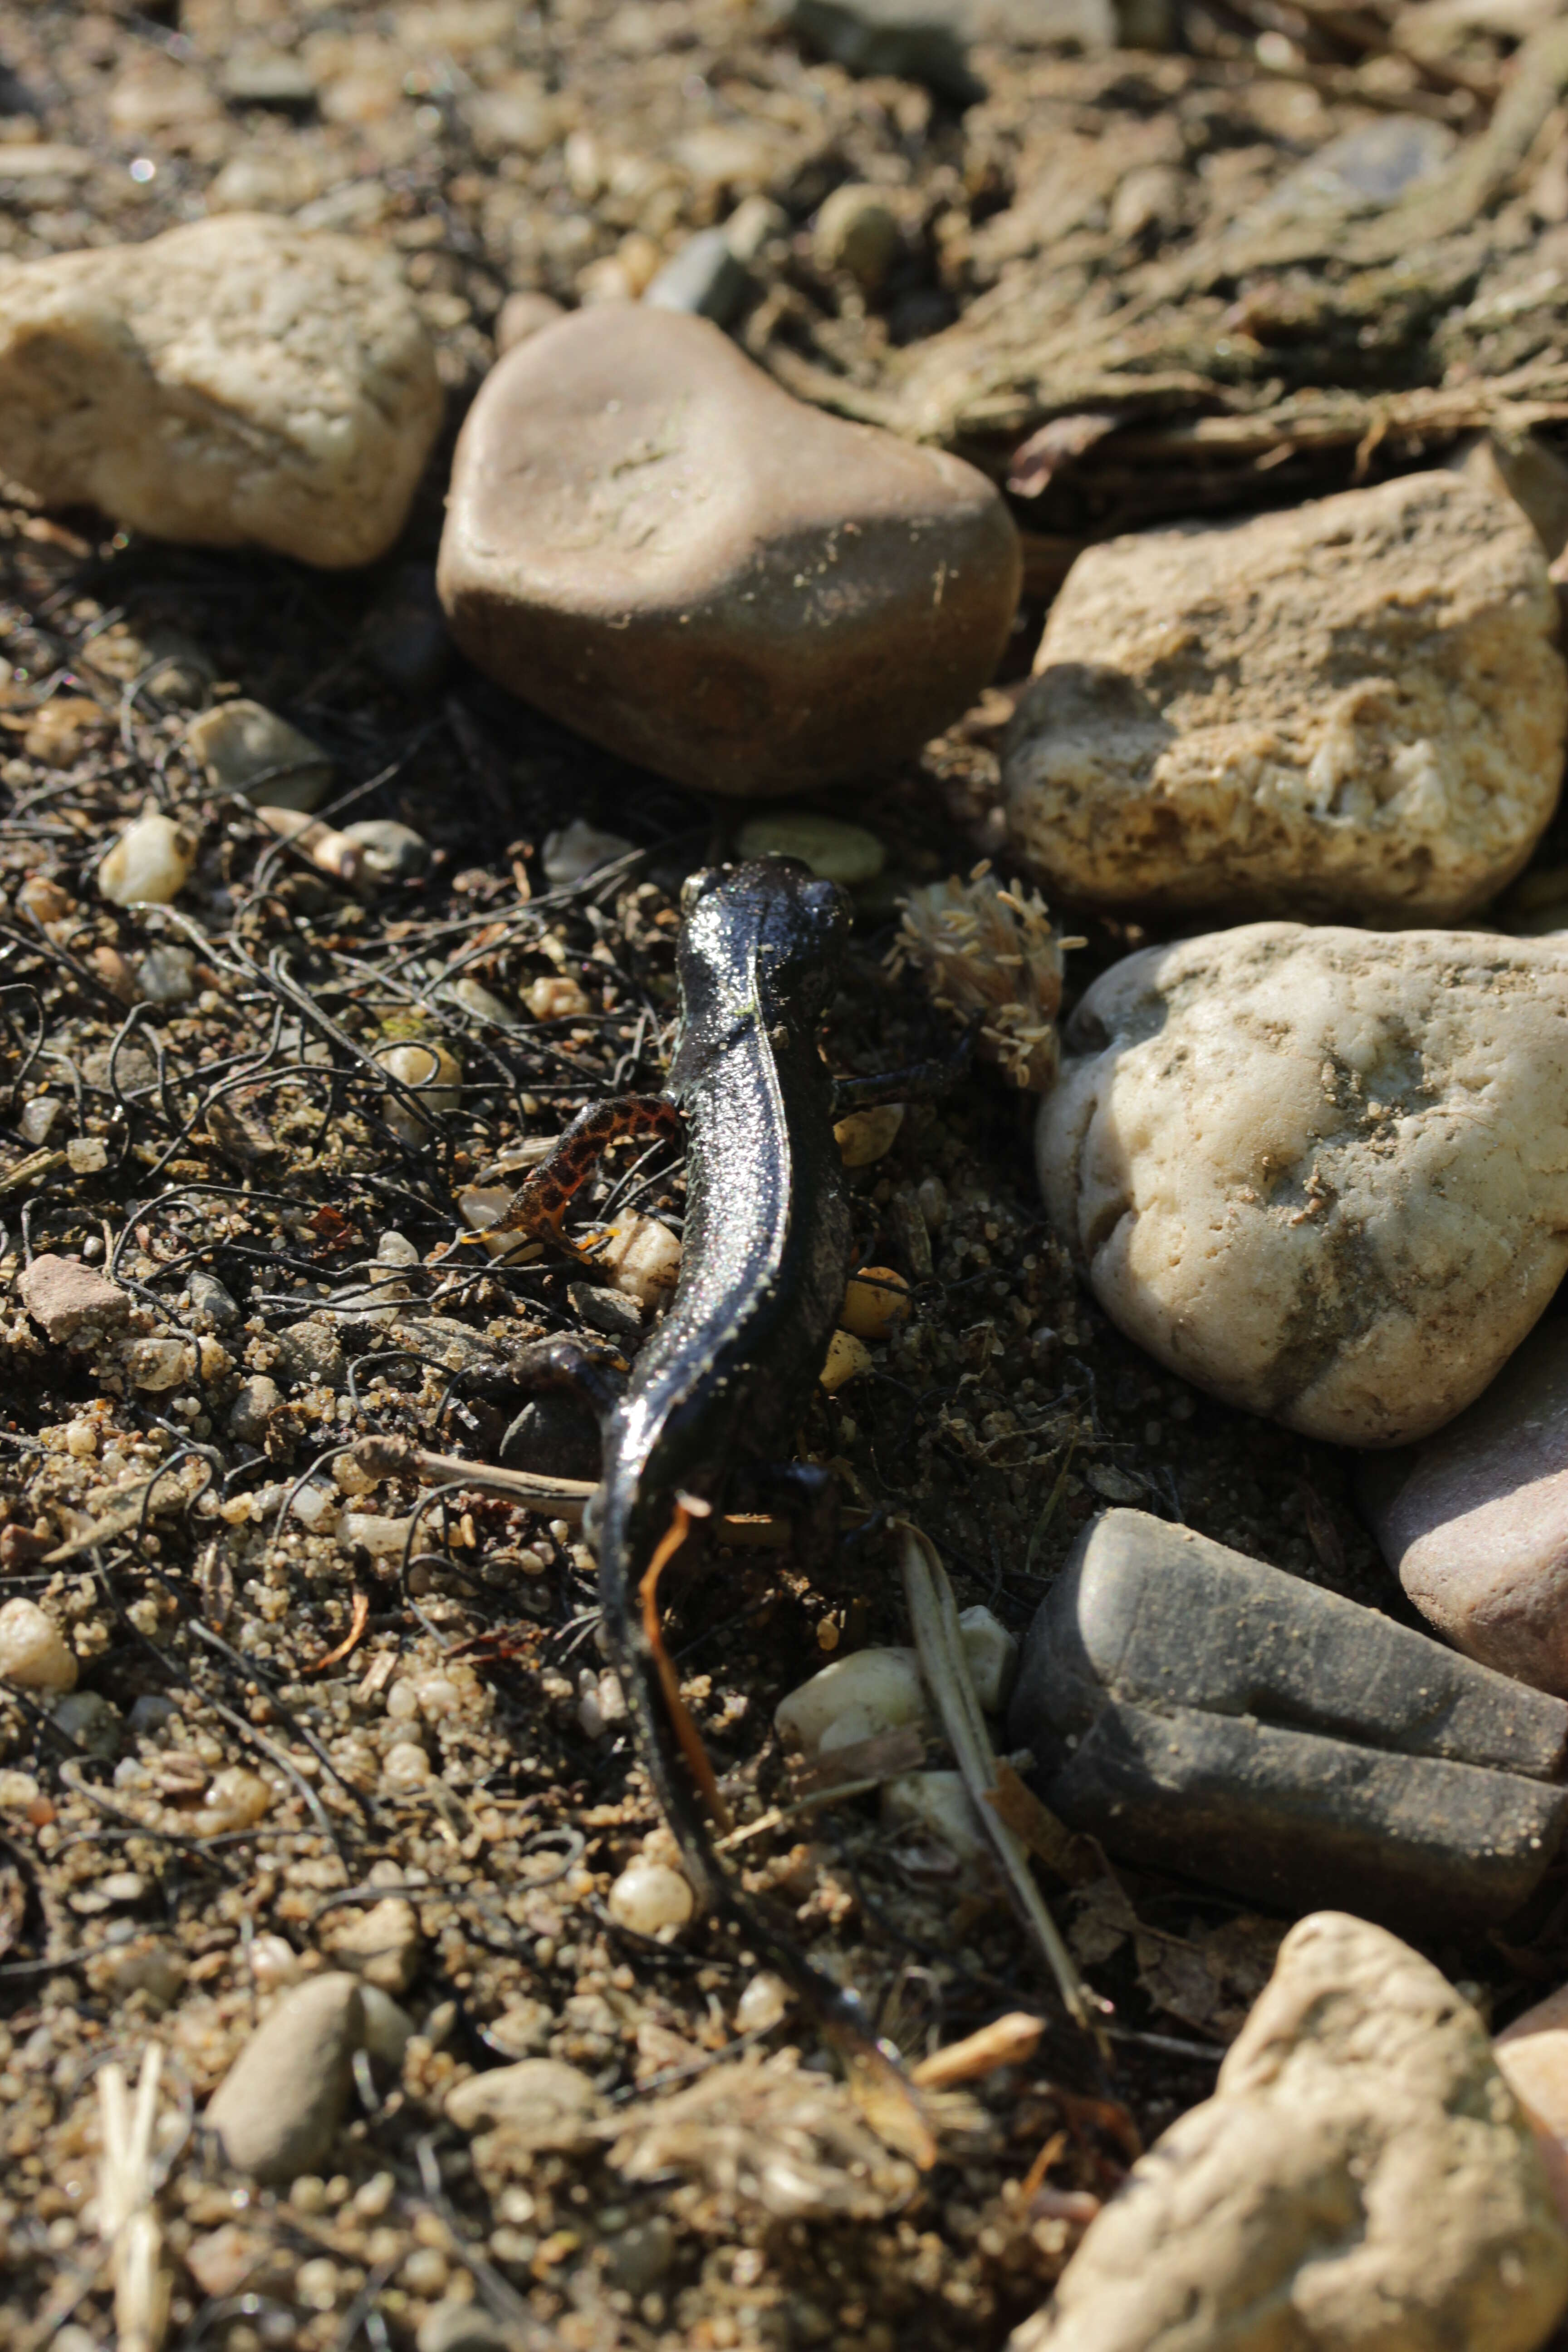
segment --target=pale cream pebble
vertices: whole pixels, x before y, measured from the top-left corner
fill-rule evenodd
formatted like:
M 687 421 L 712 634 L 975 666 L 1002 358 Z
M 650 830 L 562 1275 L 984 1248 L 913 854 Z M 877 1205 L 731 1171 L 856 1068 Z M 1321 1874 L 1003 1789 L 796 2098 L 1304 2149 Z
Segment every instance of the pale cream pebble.
M 1481 1392 L 1548 1306 L 1568 1266 L 1568 954 L 1561 942 L 1452 931 L 1373 931 L 1264 922 L 1140 950 L 1091 985 L 1067 1026 L 1068 1060 L 1037 1124 L 1037 1158 L 1049 1217 L 1116 1323 L 1167 1368 L 1235 1404 L 1331 1443 L 1384 1446 L 1414 1442 L 1444 1424 Z
M 0 1769 L 0 1811 L 26 1811 L 39 1801 L 40 1785 L 33 1775 L 16 1769 Z
M 533 1020 L 545 1021 L 581 1017 L 592 1010 L 590 1002 L 578 982 L 568 974 L 557 973 L 536 978 L 522 992 L 522 1001 Z
M 913 1648 L 878 1647 L 860 1650 L 826 1666 L 780 1701 L 774 1712 L 774 1726 L 784 1744 L 813 1759 L 832 1745 L 847 1745 L 906 1725 L 923 1726 L 929 1718 L 928 1701 Z
M 265 2182 L 292 2181 L 327 2156 L 349 2096 L 353 2053 L 364 2037 L 364 2002 L 357 1979 L 344 1971 L 316 1976 L 283 1993 L 251 2035 L 207 2105 L 204 2119 L 233 2168 Z
M 786 2013 L 790 1997 L 788 1989 L 782 1979 L 771 1971 L 762 1971 L 749 1980 L 737 2001 L 734 2016 L 736 2032 L 742 2034 L 766 2032 L 780 2022 Z
M 640 1860 L 630 1864 L 612 1884 L 607 1897 L 608 1911 L 619 1925 L 650 1938 L 684 1926 L 693 1916 L 696 1902 L 690 1884 L 684 1875 L 667 1864 Z
M 197 992 L 195 974 L 195 958 L 192 950 L 172 945 L 159 945 L 140 959 L 133 969 L 139 994 L 147 1001 L 160 1004 L 176 1004 L 189 1002 Z
M 190 719 L 184 742 L 188 756 L 200 766 L 210 787 L 283 810 L 309 812 L 319 806 L 330 788 L 333 772 L 331 761 L 310 739 L 267 707 L 245 698 L 214 704 Z
M 430 1760 L 423 1747 L 415 1742 L 400 1742 L 393 1746 L 383 1758 L 382 1779 L 385 1784 L 395 1790 L 407 1790 L 425 1786 L 432 1778 Z
M 634 1211 L 618 1215 L 605 1230 L 608 1237 L 596 1252 L 595 1265 L 609 1273 L 611 1287 L 646 1307 L 662 1305 L 675 1287 L 681 1263 L 681 1244 L 679 1237 L 658 1220 Z
M 103 1139 L 96 1137 L 74 1137 L 68 1139 L 65 1147 L 67 1162 L 73 1174 L 83 1175 L 100 1173 L 108 1165 L 108 1147 Z
M 42 1692 L 72 1691 L 78 1679 L 78 1660 L 53 1622 L 34 1601 L 17 1596 L 0 1605 L 0 1675 L 26 1690 Z
M 866 1341 L 886 1339 L 909 1320 L 911 1310 L 909 1286 L 903 1276 L 889 1267 L 867 1265 L 850 1279 L 840 1312 L 840 1327 L 854 1337 Z
M 1311 2352 L 1537 2351 L 1568 2305 L 1568 2241 L 1533 2132 L 1500 2068 L 1481 2020 L 1434 1966 L 1384 1930 L 1344 1914 L 1317 1913 L 1297 1923 L 1281 1945 L 1274 1974 L 1222 2061 L 1215 2095 L 1178 2117 L 1091 2222 L 1048 2305 L 1009 2338 L 1009 2352 L 1283 2352 L 1286 2346 Z
M 850 1113 L 835 1124 L 835 1131 L 844 1166 L 854 1168 L 873 1164 L 889 1150 L 902 1126 L 906 1108 L 900 1103 Z
M 162 812 L 152 811 L 137 818 L 112 846 L 98 866 L 97 880 L 100 896 L 116 905 L 128 906 L 140 902 L 164 904 L 175 898 L 188 880 L 195 865 L 197 844 L 190 830 Z
M 339 1522 L 339 1538 L 345 1548 L 361 1547 L 376 1558 L 399 1557 L 405 1548 L 413 1522 L 411 1517 L 397 1517 L 350 1511 Z
M 998 1713 L 1008 1697 L 1019 1658 L 1019 1642 L 984 1604 L 976 1604 L 960 1612 L 959 1628 L 968 1666 L 982 1709 L 990 1714 Z
M 886 845 L 867 828 L 809 810 L 778 809 L 747 819 L 736 835 L 736 851 L 742 860 L 783 856 L 805 863 L 816 877 L 853 888 L 875 879 L 886 865 Z
M 345 1913 L 329 1924 L 321 1939 L 336 1964 L 352 1969 L 366 1982 L 395 1997 L 405 1991 L 416 1974 L 423 1951 L 423 1941 L 414 1906 L 401 1897 L 390 1896 L 361 1911 Z
M 450 983 L 449 995 L 471 1016 L 504 1028 L 516 1025 L 518 1015 L 514 1009 L 477 980 L 466 976 Z
M 248 1965 L 258 1987 L 264 1991 L 275 1991 L 298 1981 L 302 1972 L 300 1956 L 281 1935 L 268 1934 L 256 1937 L 249 1948 Z
M 882 1783 L 879 1801 L 882 1825 L 900 1835 L 932 1840 L 947 1849 L 961 1864 L 970 1866 L 991 1858 L 993 1849 L 960 1772 L 949 1770 L 931 1770 L 900 1775 Z
M 151 536 L 218 548 L 260 545 L 319 566 L 357 566 L 380 557 L 399 533 L 441 419 L 443 400 L 429 338 L 392 253 L 364 241 L 237 211 L 180 226 L 137 245 L 113 245 L 6 266 L 0 273 L 0 430 L 12 474 L 52 505 L 90 504 Z
M 823 1368 L 819 1375 L 820 1385 L 831 1394 L 870 1368 L 873 1360 L 869 1350 L 861 1339 L 843 1329 L 836 1329 L 830 1339 Z
M 594 827 L 582 819 L 574 819 L 565 826 L 546 835 L 540 857 L 546 880 L 555 888 L 565 887 L 632 854 L 635 845 L 623 836 Z
M 134 1387 L 147 1392 L 163 1392 L 179 1386 L 193 1376 L 197 1361 L 196 1349 L 190 1343 L 178 1339 L 150 1339 L 131 1340 L 120 1351 L 127 1377 Z
M 1450 472 L 1432 470 L 1235 522 L 1149 530 L 1091 547 L 1076 562 L 1057 600 L 1003 753 L 1008 822 L 1014 842 L 1051 887 L 1079 904 L 1370 919 L 1392 924 L 1454 922 L 1480 906 L 1522 866 L 1556 806 L 1568 724 L 1568 687 L 1545 553 L 1519 508 Z
M 459 1107 L 462 1064 L 446 1046 L 410 1042 L 382 1047 L 374 1056 L 381 1067 L 417 1097 L 421 1106 L 436 1117 L 450 1114 Z M 401 1092 L 382 1097 L 381 1114 L 395 1134 L 412 1149 L 428 1141 L 431 1127 Z
M 264 1816 L 274 1801 L 273 1789 L 260 1775 L 236 1765 L 218 1771 L 205 1792 L 202 1804 L 190 1818 L 190 1824 L 196 1836 L 212 1836 L 248 1828 Z
M 17 1122 L 20 1133 L 26 1143 L 35 1147 L 44 1144 L 65 1106 L 58 1098 L 40 1095 L 23 1106 Z

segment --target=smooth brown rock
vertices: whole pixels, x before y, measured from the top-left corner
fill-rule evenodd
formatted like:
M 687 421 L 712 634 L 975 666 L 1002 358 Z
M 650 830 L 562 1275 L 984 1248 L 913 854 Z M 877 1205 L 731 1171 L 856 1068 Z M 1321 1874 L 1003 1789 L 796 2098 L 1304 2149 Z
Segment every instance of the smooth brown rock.
M 1222 2064 L 1215 2096 L 1184 2115 L 1141 2160 L 1086 2234 L 1047 2310 L 1015 2333 L 1009 2352 L 1536 2352 L 1568 2302 L 1568 2244 L 1531 2126 L 1494 2060 L 1482 2021 L 1433 1966 L 1385 1931 L 1342 1913 L 1318 1913 L 1300 1922 L 1282 1943 L 1275 1972 Z
M 1568 2224 L 1568 1986 L 1531 2007 L 1497 2036 L 1493 2046 L 1496 2060 L 1534 2129 L 1560 2214 Z
M 1362 1499 L 1386 1557 L 1410 1598 L 1432 1624 L 1466 1654 L 1539 1688 L 1568 1696 L 1568 1322 L 1554 1318 L 1537 1327 L 1482 1396 L 1431 1442 L 1414 1451 L 1366 1465 Z
M 916 748 L 965 709 L 991 675 L 1012 625 L 1021 579 L 1018 536 L 994 486 L 961 460 L 873 428 L 842 423 L 790 398 L 705 320 L 639 305 L 604 304 L 566 318 L 510 352 L 484 383 L 458 441 L 437 580 L 455 640 L 478 666 L 510 690 L 613 751 L 697 788 L 744 797 L 777 794 L 872 770 Z

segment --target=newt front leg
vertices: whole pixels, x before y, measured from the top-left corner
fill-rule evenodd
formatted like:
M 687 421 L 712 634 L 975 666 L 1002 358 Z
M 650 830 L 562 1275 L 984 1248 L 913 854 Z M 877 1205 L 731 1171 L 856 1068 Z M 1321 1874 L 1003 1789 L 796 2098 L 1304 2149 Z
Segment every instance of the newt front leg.
M 519 1233 L 531 1238 L 552 1241 L 583 1258 L 592 1251 L 565 1242 L 562 1229 L 568 1208 L 593 1173 L 601 1157 L 615 1141 L 628 1138 L 674 1137 L 681 1131 L 680 1115 L 672 1101 L 658 1096 L 628 1095 L 588 1107 L 570 1124 L 551 1153 L 525 1179 L 505 1216 L 488 1231 L 491 1234 Z

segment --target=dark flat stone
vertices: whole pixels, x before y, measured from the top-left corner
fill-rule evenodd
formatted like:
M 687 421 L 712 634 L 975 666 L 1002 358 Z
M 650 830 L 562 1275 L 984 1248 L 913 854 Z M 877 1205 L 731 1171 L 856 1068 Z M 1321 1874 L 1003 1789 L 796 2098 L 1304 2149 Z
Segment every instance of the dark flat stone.
M 1087 1528 L 1029 1632 L 1009 1717 L 1009 1737 L 1035 1751 L 1047 1803 L 1073 1826 L 1099 1835 L 1111 1851 L 1292 1906 L 1329 1902 L 1391 1920 L 1504 1916 L 1528 1896 L 1549 1864 L 1568 1819 L 1568 1792 L 1557 1783 L 1568 1754 L 1568 1708 L 1375 1613 L 1147 1514 L 1113 1509 Z

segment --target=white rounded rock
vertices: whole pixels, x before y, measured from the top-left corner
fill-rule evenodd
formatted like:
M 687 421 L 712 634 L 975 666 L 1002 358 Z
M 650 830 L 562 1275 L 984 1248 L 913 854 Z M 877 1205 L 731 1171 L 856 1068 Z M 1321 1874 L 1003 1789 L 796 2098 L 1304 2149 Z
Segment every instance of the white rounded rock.
M 978 1604 L 961 1612 L 958 1622 L 968 1665 L 982 1708 L 988 1714 L 996 1714 L 1005 1703 L 1018 1663 L 1019 1643 L 985 1605 Z
M 60 1694 L 73 1689 L 79 1675 L 76 1657 L 49 1617 L 35 1601 L 19 1596 L 0 1606 L 0 1675 L 26 1690 Z
M 774 1712 L 774 1726 L 785 1745 L 813 1759 L 822 1753 L 841 1724 L 846 1727 L 832 1745 L 840 1746 L 910 1724 L 924 1725 L 929 1711 L 913 1648 L 878 1647 L 862 1650 L 828 1664 L 781 1701 Z
M 171 902 L 184 886 L 194 866 L 197 844 L 190 832 L 167 815 L 154 810 L 137 819 L 113 845 L 98 867 L 100 894 L 115 905 L 127 906 L 139 902 L 163 904 Z
M 674 1930 L 687 1924 L 694 1914 L 695 1897 L 689 1883 L 680 1873 L 666 1864 L 640 1858 L 630 1864 L 612 1884 L 606 1902 L 611 1916 L 620 1926 L 646 1937 L 657 1937 L 662 1930 Z
M 1379 933 L 1266 922 L 1143 950 L 1121 961 L 1090 986 L 1068 1027 L 1063 1076 L 1043 1103 L 1036 1137 L 1049 1216 L 1114 1321 L 1168 1368 L 1226 1400 L 1331 1443 L 1383 1446 L 1413 1441 L 1440 1426 L 1479 1393 L 1542 1314 L 1568 1268 L 1568 950 L 1562 942 L 1433 930 Z
M 989 1859 L 993 1851 L 961 1773 L 952 1770 L 931 1770 L 900 1775 L 885 1782 L 880 1792 L 880 1816 L 885 1826 L 901 1834 L 933 1841 L 947 1849 L 960 1864 L 970 1866 Z

